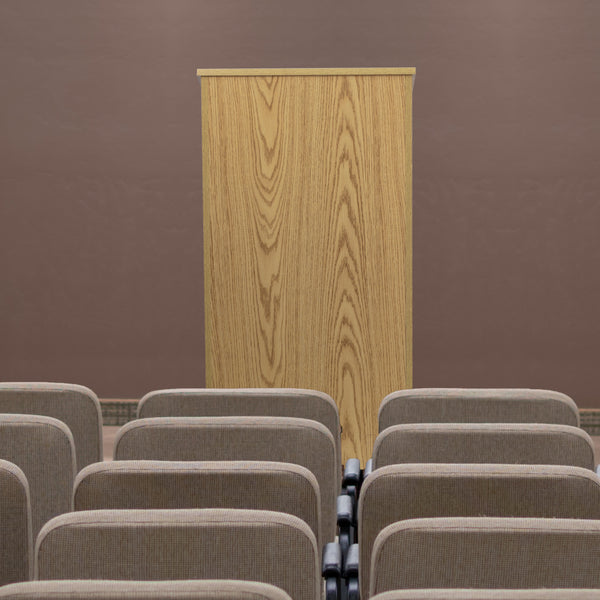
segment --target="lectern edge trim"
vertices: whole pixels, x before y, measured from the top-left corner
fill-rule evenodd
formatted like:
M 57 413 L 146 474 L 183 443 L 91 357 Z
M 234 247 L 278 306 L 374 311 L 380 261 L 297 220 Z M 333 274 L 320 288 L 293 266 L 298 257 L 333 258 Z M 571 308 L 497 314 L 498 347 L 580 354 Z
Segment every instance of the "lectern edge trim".
M 260 68 L 230 69 L 197 69 L 197 77 L 226 77 L 236 76 L 240 77 L 253 76 L 320 76 L 329 75 L 333 76 L 340 75 L 365 76 L 374 75 L 416 75 L 416 67 L 378 67 L 376 68 L 272 68 L 274 69 Z

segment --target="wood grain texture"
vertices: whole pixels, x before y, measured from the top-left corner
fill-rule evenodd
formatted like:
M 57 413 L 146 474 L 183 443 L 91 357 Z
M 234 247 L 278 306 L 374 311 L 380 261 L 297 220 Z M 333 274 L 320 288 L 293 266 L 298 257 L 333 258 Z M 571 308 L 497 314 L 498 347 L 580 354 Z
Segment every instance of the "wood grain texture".
M 412 386 L 412 241 L 411 237 L 412 141 L 412 77 L 408 75 L 338 75 L 314 77 L 219 77 L 202 79 L 202 89 L 207 387 L 299 387 L 323 390 L 338 402 L 343 430 L 342 447 L 344 458 L 359 456 L 363 461 L 370 456 L 377 429 L 377 412 L 381 399 L 391 391 Z
M 317 76 L 330 75 L 356 76 L 361 75 L 368 76 L 391 75 L 415 75 L 416 71 L 414 67 L 381 67 L 377 68 L 285 68 L 271 69 L 257 68 L 235 69 L 197 69 L 197 77 L 209 77 L 266 76 L 270 77 L 275 76 Z

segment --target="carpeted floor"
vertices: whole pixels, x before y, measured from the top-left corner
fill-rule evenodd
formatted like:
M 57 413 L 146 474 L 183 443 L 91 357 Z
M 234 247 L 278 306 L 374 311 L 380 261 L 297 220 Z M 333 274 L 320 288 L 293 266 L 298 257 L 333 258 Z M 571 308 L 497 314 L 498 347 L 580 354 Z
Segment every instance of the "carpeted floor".
M 113 456 L 113 448 L 116 434 L 120 427 L 116 426 L 103 426 L 103 435 L 104 461 L 112 460 Z

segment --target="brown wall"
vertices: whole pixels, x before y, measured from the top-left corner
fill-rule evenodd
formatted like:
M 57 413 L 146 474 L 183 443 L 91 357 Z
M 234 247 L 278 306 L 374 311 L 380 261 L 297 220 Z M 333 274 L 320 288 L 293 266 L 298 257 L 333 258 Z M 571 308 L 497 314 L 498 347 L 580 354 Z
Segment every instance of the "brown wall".
M 203 385 L 203 329 L 200 93 L 195 67 L 324 66 L 417 66 L 414 106 L 414 385 L 554 387 L 571 395 L 583 407 L 600 406 L 595 390 L 600 350 L 600 235 L 600 2 L 578 0 L 431 0 L 345 1 L 218 0 L 39 1 L 2 0 L 0 8 L 0 379 L 70 381 L 88 385 L 103 397 L 138 397 L 154 387 Z

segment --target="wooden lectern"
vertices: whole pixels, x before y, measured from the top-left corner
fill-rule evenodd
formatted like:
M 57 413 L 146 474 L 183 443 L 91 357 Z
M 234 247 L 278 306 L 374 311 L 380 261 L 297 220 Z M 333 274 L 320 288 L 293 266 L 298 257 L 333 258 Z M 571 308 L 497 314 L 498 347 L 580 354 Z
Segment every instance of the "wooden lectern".
M 370 455 L 376 434 L 379 402 L 390 392 L 412 386 L 412 93 L 414 68 L 377 68 L 373 69 L 280 69 L 200 70 L 202 108 L 206 365 L 206 387 L 293 387 L 317 389 L 330 394 L 338 404 L 341 419 L 343 459 L 358 455 L 363 463 Z

